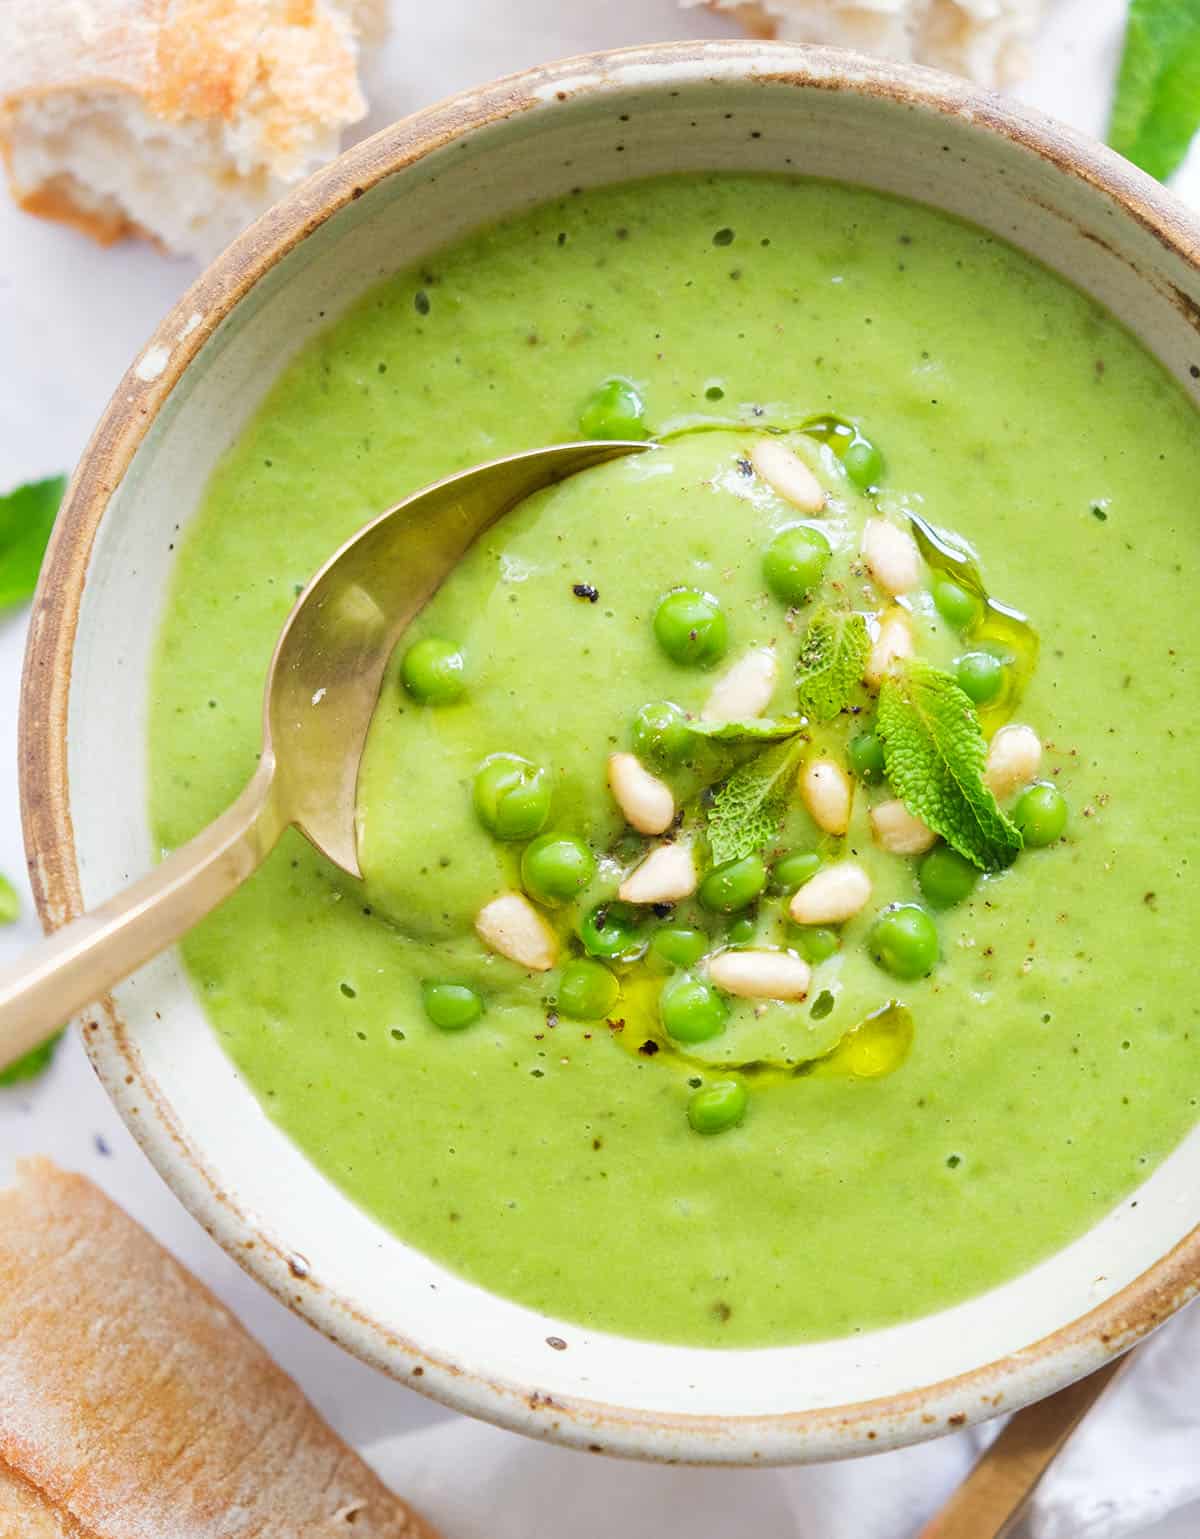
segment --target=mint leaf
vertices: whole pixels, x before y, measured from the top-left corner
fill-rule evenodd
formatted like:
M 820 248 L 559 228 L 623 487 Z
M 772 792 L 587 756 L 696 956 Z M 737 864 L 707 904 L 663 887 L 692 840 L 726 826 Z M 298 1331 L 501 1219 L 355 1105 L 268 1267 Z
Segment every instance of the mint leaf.
M 803 636 L 797 668 L 797 683 L 801 713 L 816 721 L 833 720 L 849 702 L 861 678 L 870 648 L 870 640 L 865 618 L 860 614 L 823 607 L 815 613 Z
M 0 1072 L 0 1087 L 7 1087 L 37 1078 L 49 1067 L 62 1032 L 60 1031 Z
M 1131 0 L 1126 25 L 1124 47 L 1108 131 L 1109 144 L 1159 180 L 1167 178 L 1181 162 L 1200 121 L 1200 0 Z
M 700 719 L 690 720 L 686 723 L 688 730 L 711 741 L 736 745 L 743 744 L 775 742 L 795 736 L 808 723 L 804 716 L 788 716 L 779 718 L 761 718 L 742 721 L 711 722 Z
M 984 870 L 993 871 L 1009 866 L 1024 845 L 1019 830 L 1002 812 L 983 781 L 987 749 L 973 704 L 948 673 L 913 659 L 900 670 L 886 677 L 880 690 L 876 729 L 883 744 L 886 773 L 893 789 L 911 813 L 920 818 L 961 855 Z
M 0 1087 L 9 1086 L 38 1077 L 50 1065 L 61 1031 L 0 1072 Z M 10 924 L 15 922 L 19 916 L 20 907 L 18 895 L 13 884 L 0 873 L 0 924 Z
M 0 499 L 0 609 L 26 603 L 34 592 L 43 556 L 66 484 L 66 476 L 57 476 L 21 485 Z
M 768 748 L 735 770 L 715 794 L 708 815 L 708 836 L 714 863 L 719 864 L 742 858 L 760 849 L 778 835 L 786 812 L 796 769 L 807 745 L 807 739 L 798 735 Z

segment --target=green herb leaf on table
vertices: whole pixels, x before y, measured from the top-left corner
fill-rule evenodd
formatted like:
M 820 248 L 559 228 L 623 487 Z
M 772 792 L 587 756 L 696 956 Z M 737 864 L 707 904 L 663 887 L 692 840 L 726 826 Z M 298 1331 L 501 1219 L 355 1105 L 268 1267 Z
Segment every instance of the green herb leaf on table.
M 0 500 L 0 609 L 27 603 L 34 593 L 42 560 L 66 485 L 66 476 L 56 476 L 19 486 Z
M 0 1072 L 0 1087 L 8 1087 L 37 1078 L 49 1067 L 62 1033 L 58 1032 L 25 1055 Z
M 6 1087 L 36 1078 L 50 1065 L 61 1031 L 0 1072 L 0 1087 Z M 19 916 L 20 908 L 19 897 L 15 888 L 8 878 L 0 874 L 0 925 L 13 924 Z
M 864 615 L 823 607 L 814 614 L 803 636 L 797 667 L 797 682 L 800 710 L 812 720 L 826 721 L 834 719 L 848 703 L 860 681 L 870 648 L 870 639 Z
M 742 858 L 760 849 L 780 834 L 789 801 L 793 778 L 807 745 L 806 738 L 797 736 L 771 746 L 735 770 L 716 792 L 708 813 L 708 836 L 714 863 L 719 864 Z
M 798 715 L 775 718 L 762 718 L 740 721 L 715 722 L 696 719 L 687 721 L 688 730 L 711 741 L 733 745 L 776 742 L 793 737 L 807 725 L 807 718 Z
M 876 729 L 883 744 L 886 773 L 894 792 L 910 810 L 964 857 L 985 871 L 994 871 L 1009 866 L 1024 845 L 1019 830 L 1002 812 L 983 780 L 987 747 L 972 702 L 948 673 L 915 659 L 885 679 L 880 690 Z
M 1200 122 L 1200 0 L 1131 0 L 1127 17 L 1124 47 L 1107 135 L 1114 148 L 1155 177 L 1165 180 L 1181 163 Z

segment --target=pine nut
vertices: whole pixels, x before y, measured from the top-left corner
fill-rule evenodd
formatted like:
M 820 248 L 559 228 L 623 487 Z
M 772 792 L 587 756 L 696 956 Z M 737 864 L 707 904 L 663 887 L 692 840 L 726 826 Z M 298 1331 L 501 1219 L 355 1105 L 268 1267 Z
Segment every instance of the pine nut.
M 801 798 L 814 821 L 824 832 L 835 835 L 845 834 L 849 823 L 853 791 L 851 781 L 839 765 L 828 759 L 817 758 L 808 761 L 801 772 L 800 783 Z
M 750 451 L 750 459 L 759 476 L 781 497 L 799 510 L 809 513 L 820 513 L 826 505 L 826 493 L 811 470 L 797 454 L 777 439 L 763 438 L 756 441 Z
M 558 956 L 558 941 L 550 926 L 524 895 L 516 893 L 506 893 L 488 902 L 478 913 L 475 920 L 475 928 L 480 938 L 488 948 L 532 971 L 547 971 L 555 966 Z
M 800 958 L 783 950 L 725 950 L 710 959 L 708 969 L 710 981 L 724 992 L 738 997 L 780 1000 L 802 1000 L 807 993 L 811 982 L 811 968 Z
M 761 715 L 768 706 L 778 678 L 778 660 L 773 646 L 748 651 L 719 679 L 712 689 L 701 713 L 702 719 L 714 722 L 725 722 L 747 720 Z
M 839 924 L 853 917 L 862 910 L 870 899 L 872 886 L 866 871 L 855 861 L 843 861 L 821 869 L 793 895 L 789 905 L 789 913 L 794 921 L 801 924 Z
M 873 579 L 878 586 L 890 595 L 895 596 L 907 593 L 918 585 L 921 575 L 921 559 L 915 542 L 910 534 L 884 518 L 871 518 L 865 524 L 862 549 L 863 556 Z
M 886 851 L 897 854 L 918 854 L 930 849 L 938 836 L 919 818 L 910 813 L 901 800 L 894 799 L 876 805 L 870 812 L 870 821 L 875 842 Z
M 610 755 L 608 761 L 608 782 L 613 795 L 626 821 L 637 831 L 647 836 L 664 833 L 675 817 L 675 800 L 668 786 L 649 772 L 632 753 L 622 752 Z
M 914 653 L 914 643 L 910 618 L 906 611 L 894 605 L 881 616 L 864 672 L 864 680 L 872 689 L 878 689 L 884 679 L 898 661 L 911 657 Z
M 1028 725 L 1010 724 L 1000 729 L 992 740 L 987 757 L 984 781 L 997 799 L 1004 799 L 1036 777 L 1041 762 L 1042 746 L 1037 734 Z
M 697 886 L 697 874 L 691 846 L 685 841 L 660 845 L 652 850 L 621 884 L 618 890 L 619 900 L 635 904 L 672 903 L 693 895 Z

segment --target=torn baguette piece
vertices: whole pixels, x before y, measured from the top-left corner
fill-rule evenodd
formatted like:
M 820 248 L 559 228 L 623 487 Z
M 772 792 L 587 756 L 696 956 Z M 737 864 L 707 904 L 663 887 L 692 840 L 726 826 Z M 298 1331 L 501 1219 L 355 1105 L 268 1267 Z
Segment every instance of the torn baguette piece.
M 11 0 L 5 47 L 0 53 L 0 146 L 14 199 L 28 212 L 76 226 L 105 245 L 134 232 L 148 235 L 171 252 L 208 260 L 291 187 L 338 153 L 342 130 L 366 115 L 358 74 L 359 42 L 382 30 L 387 0 Z
M 1045 9 L 1045 0 L 679 0 L 684 9 L 699 5 L 732 14 L 750 35 L 804 43 L 845 47 L 905 62 L 917 62 L 961 74 L 989 87 L 1010 85 L 1028 71 L 1030 51 Z
M 218 1300 L 90 1182 L 39 1158 L 18 1163 L 16 1184 L 0 1195 L 0 1530 L 26 1539 L 129 1539 L 133 1535 L 202 1539 L 271 1539 L 285 1535 L 352 1534 L 355 1539 L 437 1539 L 433 1531 L 385 1487 L 363 1461 L 324 1423 L 299 1389 Z

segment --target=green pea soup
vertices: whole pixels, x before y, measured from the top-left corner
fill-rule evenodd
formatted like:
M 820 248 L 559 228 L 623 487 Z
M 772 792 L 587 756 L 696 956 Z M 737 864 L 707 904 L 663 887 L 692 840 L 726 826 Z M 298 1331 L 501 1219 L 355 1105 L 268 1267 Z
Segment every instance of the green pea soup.
M 581 193 L 488 229 L 372 290 L 292 361 L 217 470 L 181 550 L 154 666 L 149 744 L 152 824 L 163 847 L 177 846 L 224 809 L 253 770 L 265 666 L 298 585 L 367 518 L 429 481 L 476 461 L 604 429 L 605 410 L 662 441 L 533 497 L 479 540 L 418 619 L 389 672 L 362 765 L 359 884 L 289 834 L 258 875 L 184 941 L 184 958 L 215 1033 L 272 1118 L 332 1182 L 405 1241 L 496 1293 L 589 1327 L 668 1342 L 743 1347 L 809 1341 L 882 1326 L 942 1308 L 1010 1278 L 1071 1240 L 1132 1192 L 1196 1121 L 1200 1056 L 1189 952 L 1194 926 L 1197 654 L 1188 630 L 1200 535 L 1190 508 L 1200 457 L 1194 410 L 1157 364 L 1097 305 L 995 237 L 921 207 L 817 181 L 716 175 L 669 178 Z M 1027 847 L 1008 870 L 975 879 L 941 856 L 928 870 L 874 846 L 867 814 L 887 794 L 876 745 L 843 746 L 870 728 L 872 707 L 812 735 L 861 769 L 845 839 L 822 834 L 795 798 L 765 857 L 855 858 L 872 877 L 872 902 L 844 926 L 800 931 L 775 881 L 731 913 L 690 900 L 661 915 L 612 904 L 619 879 L 647 845 L 626 827 L 604 782 L 607 755 L 635 747 L 634 716 L 655 701 L 698 715 L 721 668 L 671 656 L 654 634 L 656 605 L 671 588 L 692 587 L 716 598 L 728 629 L 723 662 L 772 644 L 783 663 L 769 715 L 795 711 L 794 667 L 811 581 L 863 608 L 879 608 L 856 556 L 865 520 L 880 511 L 895 521 L 914 511 L 972 547 L 991 593 L 1031 617 L 1042 652 L 1017 712 L 1045 743 L 1041 774 L 1068 804 L 1065 831 L 1044 796 L 1026 805 Z M 474 805 L 476 773 L 492 754 L 515 754 L 543 771 L 550 793 L 540 830 L 575 842 L 532 851 L 525 874 L 561 947 L 558 967 L 532 974 L 482 945 L 473 919 L 497 893 L 521 890 L 524 839 L 496 838 Z M 811 960 L 809 998 L 786 1004 L 727 998 L 715 1033 L 685 1044 L 663 1032 L 660 993 L 702 978 L 704 952 L 728 944 L 783 946 Z M 831 494 L 820 518 L 797 513 L 747 468 L 757 438 L 831 412 L 853 420 L 870 441 L 844 464 L 813 438 L 809 457 Z M 970 600 L 926 575 L 908 601 L 919 650 L 989 699 L 990 665 L 958 662 Z M 889 904 L 923 904 L 918 977 L 883 971 L 871 928 Z M 830 546 L 782 599 L 763 557 L 796 524 L 818 527 Z M 661 772 L 687 808 L 749 752 L 714 749 Z M 607 979 L 579 966 L 585 921 L 609 935 L 620 920 L 630 931 Z M 402 675 L 410 642 L 428 646 Z

